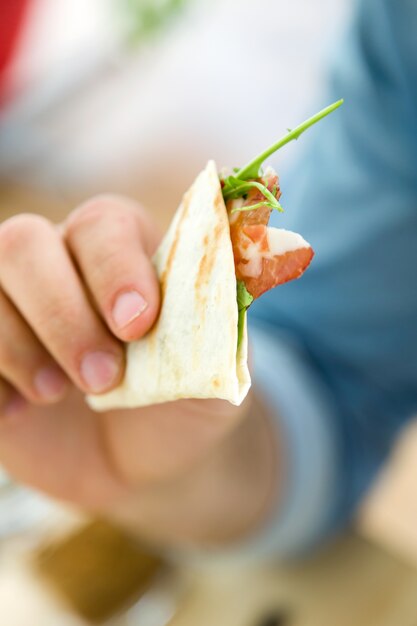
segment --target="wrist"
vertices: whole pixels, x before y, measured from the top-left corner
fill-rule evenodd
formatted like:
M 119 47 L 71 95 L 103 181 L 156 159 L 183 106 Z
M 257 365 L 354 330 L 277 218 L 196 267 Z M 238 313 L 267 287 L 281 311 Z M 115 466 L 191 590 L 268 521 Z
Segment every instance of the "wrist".
M 166 547 L 190 546 L 211 547 L 237 542 L 254 533 L 266 520 L 279 492 L 279 460 L 281 456 L 276 435 L 276 427 L 271 426 L 265 406 L 253 395 L 246 403 L 246 413 L 233 430 L 207 454 L 205 458 L 182 475 L 160 484 L 138 490 L 118 508 L 117 517 L 145 539 Z

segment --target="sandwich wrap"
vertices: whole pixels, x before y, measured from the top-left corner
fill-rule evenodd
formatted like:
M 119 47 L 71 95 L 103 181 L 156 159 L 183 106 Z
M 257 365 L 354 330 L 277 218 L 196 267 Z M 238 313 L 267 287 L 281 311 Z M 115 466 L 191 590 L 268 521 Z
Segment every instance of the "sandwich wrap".
M 159 317 L 152 329 L 142 339 L 127 344 L 125 376 L 121 384 L 109 393 L 87 397 L 88 405 L 98 411 L 120 408 L 136 407 L 186 398 L 221 398 L 239 406 L 246 396 L 251 383 L 247 362 L 247 340 L 246 318 L 243 324 L 243 332 L 238 344 L 238 310 L 235 266 L 227 212 L 215 163 L 210 161 L 184 196 L 168 230 L 153 259 L 153 263 L 160 282 L 162 302 Z
M 254 300 L 270 289 L 301 276 L 309 265 L 314 255 L 312 247 L 297 233 L 267 226 L 272 210 L 283 211 L 279 201 L 281 194 L 278 177 L 272 168 L 261 167 L 268 157 L 339 107 L 344 102 L 340 99 L 300 124 L 240 169 L 236 168 L 228 175 L 219 176 L 214 162 L 210 161 L 185 195 L 167 233 L 153 259 L 161 287 L 162 302 L 159 318 L 149 333 L 143 339 L 127 344 L 127 362 L 123 382 L 115 389 L 102 395 L 86 397 L 89 404 L 95 410 L 136 407 L 187 398 L 220 398 L 237 405 L 243 401 L 251 385 L 247 362 L 247 344 L 246 311 Z

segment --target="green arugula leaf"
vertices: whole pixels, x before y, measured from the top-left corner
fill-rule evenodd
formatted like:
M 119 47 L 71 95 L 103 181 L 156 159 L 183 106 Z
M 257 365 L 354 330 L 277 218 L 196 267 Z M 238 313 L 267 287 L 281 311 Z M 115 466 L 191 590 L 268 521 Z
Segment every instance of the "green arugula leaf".
M 248 308 L 253 301 L 253 297 L 247 290 L 244 282 L 238 279 L 237 284 L 237 294 L 238 310 L 244 309 Z
M 237 280 L 237 293 L 238 315 L 238 348 L 240 344 L 243 336 L 244 323 L 246 312 L 248 308 L 253 301 L 253 297 L 247 290 L 243 281 Z
M 230 188 L 226 190 L 223 189 L 223 196 L 225 200 L 241 197 L 248 191 L 252 188 L 256 188 L 269 200 L 273 203 L 276 199 L 268 189 L 265 185 L 256 181 L 243 182 L 239 180 L 236 180 L 237 184 L 234 182 Z
M 343 104 L 344 100 L 340 99 L 322 110 L 299 125 L 295 128 L 291 130 L 283 137 L 252 160 L 235 173 L 235 178 L 242 180 L 246 180 L 254 178 L 258 178 L 261 165 L 267 158 L 289 142 L 298 139 L 302 133 L 338 108 Z
M 222 191 L 223 197 L 225 200 L 228 199 L 228 194 L 233 192 L 233 190 L 234 190 L 241 185 L 243 181 L 240 180 L 233 176 L 229 176 L 225 178 L 222 181 L 224 184 Z
M 262 201 L 263 202 L 259 202 L 252 205 L 241 207 L 237 207 L 231 211 L 231 214 L 238 212 L 241 212 L 252 211 L 264 206 L 283 212 L 281 205 L 278 207 L 272 205 L 268 202 Z
M 283 208 L 282 207 L 276 198 L 266 186 L 256 181 L 242 182 L 236 179 L 230 180 L 230 176 L 226 181 L 223 190 L 223 196 L 225 201 L 241 197 L 245 195 L 251 188 L 256 188 L 262 193 L 267 200 L 267 202 L 260 202 L 256 204 L 248 206 L 235 208 L 230 212 L 233 213 L 240 211 L 248 211 L 253 210 L 261 206 L 267 206 L 278 211 L 283 212 Z
M 244 196 L 247 191 L 252 187 L 257 187 L 267 200 L 250 206 L 232 209 L 232 213 L 239 211 L 251 211 L 263 206 L 267 206 L 272 209 L 282 212 L 283 208 L 275 197 L 267 188 L 259 182 L 250 179 L 255 179 L 262 176 L 262 164 L 266 158 L 291 141 L 297 139 L 303 132 L 339 107 L 343 102 L 343 98 L 322 110 L 293 129 L 289 129 L 287 134 L 243 167 L 239 169 L 235 168 L 233 170 L 234 174 L 229 176 L 222 180 L 223 185 L 222 190 L 223 197 L 225 201 Z

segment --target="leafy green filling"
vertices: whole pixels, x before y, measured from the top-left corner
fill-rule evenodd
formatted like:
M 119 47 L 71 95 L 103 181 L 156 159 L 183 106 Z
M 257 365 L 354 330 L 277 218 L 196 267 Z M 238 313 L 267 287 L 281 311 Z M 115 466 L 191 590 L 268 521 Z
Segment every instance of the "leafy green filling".
M 238 315 L 238 348 L 240 344 L 243 336 L 244 325 L 245 319 L 245 315 L 248 308 L 253 301 L 253 297 L 247 290 L 243 281 L 237 280 L 237 293 Z
M 224 180 L 223 197 L 225 201 L 238 198 L 244 196 L 251 188 L 255 188 L 261 192 L 265 199 L 265 200 L 249 206 L 239 207 L 234 208 L 231 212 L 232 214 L 239 211 L 249 211 L 254 210 L 262 206 L 266 206 L 273 209 L 283 212 L 283 209 L 273 193 L 264 185 L 257 181 L 242 181 L 232 176 L 230 176 Z M 275 195 L 277 190 L 276 188 L 275 188 Z

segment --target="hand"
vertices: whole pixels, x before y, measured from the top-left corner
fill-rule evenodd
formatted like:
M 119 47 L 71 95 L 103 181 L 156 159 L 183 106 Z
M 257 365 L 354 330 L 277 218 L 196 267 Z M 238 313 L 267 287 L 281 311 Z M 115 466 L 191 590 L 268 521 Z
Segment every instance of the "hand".
M 85 404 L 83 394 L 104 392 L 116 386 L 123 376 L 124 352 L 122 342 L 140 338 L 150 329 L 157 317 L 160 304 L 159 285 L 150 259 L 159 241 L 158 234 L 145 210 L 128 200 L 106 196 L 93 199 L 74 211 L 59 228 L 38 215 L 20 215 L 3 222 L 0 229 L 0 462 L 18 479 L 52 495 L 95 511 L 133 514 L 146 534 L 149 526 L 158 525 L 158 512 L 166 509 L 172 495 L 190 500 L 190 468 L 196 475 L 205 476 L 210 457 L 223 457 L 235 435 L 226 436 L 237 424 L 245 410 L 221 401 L 184 401 L 137 409 L 95 414 Z M 246 440 L 248 429 L 236 428 Z M 139 513 L 132 503 L 140 502 Z

